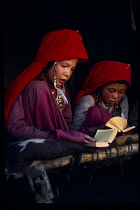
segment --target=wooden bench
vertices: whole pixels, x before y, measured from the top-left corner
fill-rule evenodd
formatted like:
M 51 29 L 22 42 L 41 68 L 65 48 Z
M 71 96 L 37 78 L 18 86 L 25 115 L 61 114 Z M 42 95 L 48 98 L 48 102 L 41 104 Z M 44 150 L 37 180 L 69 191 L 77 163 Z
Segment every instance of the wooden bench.
M 32 142 L 25 148 L 18 147 L 19 150 L 14 149 L 16 148 L 14 144 L 13 145 L 14 148 L 10 147 L 6 150 L 8 155 L 8 159 L 6 163 L 5 173 L 8 177 L 9 174 L 14 175 L 16 180 L 27 175 L 30 186 L 32 190 L 36 195 L 35 202 L 38 203 L 49 203 L 53 202 L 54 194 L 48 177 L 47 172 L 67 166 L 75 164 L 75 168 L 84 164 L 88 165 L 89 163 L 93 165 L 93 167 L 103 162 L 109 162 L 114 163 L 119 160 L 128 160 L 135 155 L 139 153 L 138 133 L 133 135 L 119 136 L 115 138 L 115 145 L 107 148 L 88 148 L 78 144 L 74 143 L 56 140 L 49 140 L 45 140 L 41 147 L 39 147 L 42 144 L 34 144 Z M 37 151 L 43 147 L 43 152 L 46 145 L 46 154 L 41 154 L 34 156 L 34 154 L 36 151 L 36 147 L 38 147 Z M 9 159 L 12 154 L 16 155 L 17 152 L 17 157 L 11 161 L 17 161 L 16 167 L 12 167 L 13 162 L 10 162 Z M 55 144 L 55 152 L 58 146 L 58 152 L 54 153 L 54 149 L 51 155 L 51 150 L 54 146 Z M 33 149 L 32 153 L 27 155 L 26 150 L 32 149 Z M 24 161 L 18 165 L 18 164 L 23 157 Z M 40 189 L 40 191 L 35 190 L 37 185 Z M 15 169 L 11 171 L 10 167 Z M 23 170 L 21 169 L 24 164 Z M 34 160 L 30 157 L 34 157 Z M 17 168 L 20 165 L 20 169 Z

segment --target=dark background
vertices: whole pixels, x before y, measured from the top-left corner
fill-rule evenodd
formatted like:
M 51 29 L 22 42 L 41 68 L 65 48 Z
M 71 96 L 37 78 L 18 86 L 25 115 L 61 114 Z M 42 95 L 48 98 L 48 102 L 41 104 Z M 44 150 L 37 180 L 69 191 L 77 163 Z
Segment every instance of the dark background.
M 4 3 L 4 75 L 4 86 L 5 91 L 13 78 L 14 78 L 29 65 L 33 62 L 35 56 L 44 34 L 54 30 L 65 29 L 63 28 L 78 30 L 82 34 L 83 40 L 89 56 L 90 60 L 77 66 L 77 70 L 69 82 L 73 86 L 70 89 L 72 103 L 90 69 L 95 63 L 104 60 L 114 60 L 131 64 L 132 68 L 132 87 L 127 92 L 130 102 L 135 98 L 137 98 L 138 90 L 137 92 L 138 84 L 138 66 L 137 45 L 138 47 L 137 38 L 137 23 L 138 19 L 137 14 L 137 0 L 122 0 L 124 1 L 117 0 L 111 1 L 107 0 L 105 1 L 101 0 L 89 1 L 35 1 L 15 1 L 5 0 Z M 132 8 L 136 28 L 133 29 L 132 24 L 132 14 L 131 10 Z
M 122 62 L 130 63 L 132 67 L 132 87 L 127 91 L 130 103 L 138 97 L 138 46 L 139 46 L 137 33 L 138 17 L 138 1 L 134 0 L 116 0 L 112 1 L 107 0 L 83 1 L 46 1 L 35 1 L 27 0 L 21 1 L 5 0 L 4 3 L 4 85 L 4 92 L 12 80 L 29 65 L 33 62 L 35 56 L 44 34 L 54 30 L 67 29 L 79 30 L 82 35 L 84 43 L 88 53 L 90 60 L 77 66 L 77 71 L 75 71 L 73 76 L 69 83 L 73 86 L 70 90 L 72 102 L 75 97 L 90 69 L 95 63 L 104 60 L 114 60 Z M 56 182 L 59 187 L 62 194 L 57 202 L 67 203 L 71 202 L 88 203 L 134 203 L 139 202 L 139 160 L 137 156 L 129 160 L 124 165 L 124 175 L 122 176 L 120 164 L 110 167 L 102 168 L 94 173 L 91 181 L 86 170 L 76 174 L 68 186 L 65 184 L 64 173 L 50 175 L 53 179 L 52 183 Z M 30 191 L 25 181 L 21 179 L 13 181 L 12 176 L 7 182 L 6 192 L 8 199 L 14 202 L 20 202 L 20 198 L 24 202 L 31 201 L 31 197 L 27 195 Z M 130 4 L 131 2 L 136 28 L 132 28 L 132 16 Z

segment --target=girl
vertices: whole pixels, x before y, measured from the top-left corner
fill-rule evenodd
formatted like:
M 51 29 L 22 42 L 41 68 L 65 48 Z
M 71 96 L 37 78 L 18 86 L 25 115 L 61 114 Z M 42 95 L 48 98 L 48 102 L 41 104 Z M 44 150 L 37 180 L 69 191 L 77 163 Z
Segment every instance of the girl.
M 20 75 L 16 77 L 7 90 L 5 97 L 5 122 L 7 141 L 17 141 L 29 139 L 55 139 L 81 143 L 88 143 L 88 140 L 95 140 L 89 136 L 77 131 L 75 131 L 72 125 L 72 115 L 69 94 L 65 84 L 67 80 L 71 77 L 72 73 L 76 67 L 77 63 L 88 60 L 87 53 L 83 44 L 81 35 L 75 31 L 66 29 L 51 32 L 45 35 L 43 39 L 33 63 L 23 71 Z
M 82 90 L 79 92 L 75 101 L 75 110 L 73 120 L 73 124 L 76 130 L 80 131 L 91 136 L 93 136 L 98 129 L 103 127 L 103 126 L 111 117 L 116 116 L 120 116 L 124 118 L 128 119 L 128 102 L 127 97 L 125 93 L 127 89 L 131 84 L 131 68 L 130 64 L 128 64 L 116 61 L 102 61 L 95 64 L 90 71 L 82 87 Z

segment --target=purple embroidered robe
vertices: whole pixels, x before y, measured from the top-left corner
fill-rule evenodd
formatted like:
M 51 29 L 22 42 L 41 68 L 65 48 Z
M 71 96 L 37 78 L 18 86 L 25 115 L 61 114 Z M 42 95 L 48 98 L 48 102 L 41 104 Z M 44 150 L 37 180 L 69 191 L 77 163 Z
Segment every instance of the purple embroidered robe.
M 95 134 L 97 129 L 101 129 L 105 124 L 112 116 L 111 114 L 106 111 L 103 107 L 99 106 L 91 106 L 88 110 L 88 111 L 85 118 L 84 122 L 82 126 L 79 130 L 79 131 L 88 135 L 93 136 L 93 134 Z M 92 130 L 92 132 L 90 131 Z M 90 129 L 91 127 L 91 130 Z
M 12 108 L 10 112 L 9 119 L 7 125 L 7 131 L 18 140 L 24 140 L 32 138 L 47 139 L 60 139 L 68 141 L 77 142 L 83 142 L 85 138 L 85 134 L 81 133 L 82 132 L 75 131 L 72 125 L 72 115 L 69 94 L 66 88 L 66 96 L 68 99 L 69 104 L 63 104 L 63 110 L 61 114 L 58 106 L 55 101 L 56 89 L 39 80 L 34 80 L 29 83 L 19 96 Z

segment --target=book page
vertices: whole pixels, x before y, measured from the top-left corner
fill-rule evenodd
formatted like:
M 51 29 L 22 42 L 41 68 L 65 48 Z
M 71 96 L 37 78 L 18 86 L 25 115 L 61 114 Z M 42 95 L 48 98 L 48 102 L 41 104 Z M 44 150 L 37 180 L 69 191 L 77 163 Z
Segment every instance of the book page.
M 134 126 L 130 126 L 132 127 L 129 127 L 123 130 L 123 132 L 127 132 L 132 130 L 136 127 Z
M 121 117 L 117 116 L 116 117 L 112 117 L 106 124 L 107 126 L 112 127 L 109 125 L 112 125 L 119 129 L 120 130 L 124 130 L 127 126 L 127 120 Z
M 104 130 L 97 130 L 96 135 L 93 137 L 98 141 L 109 141 L 110 138 L 114 132 L 115 131 L 114 137 L 116 135 L 117 131 L 116 129 L 106 129 Z
M 113 124 L 108 123 L 103 127 L 104 129 L 108 128 L 117 129 L 119 133 L 120 131 L 121 133 L 121 130 L 117 128 L 118 127 L 111 125 Z

